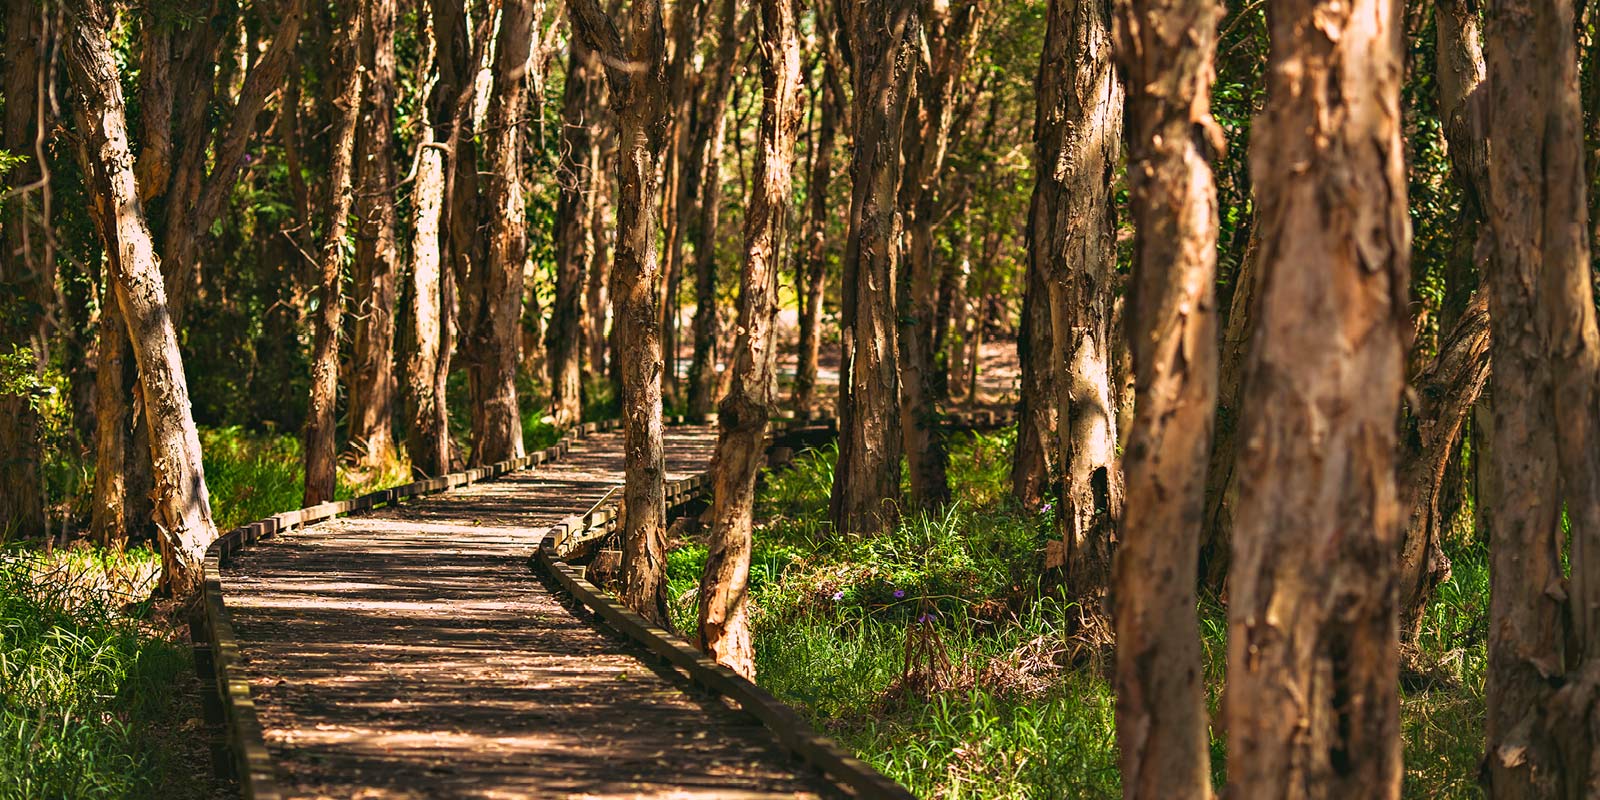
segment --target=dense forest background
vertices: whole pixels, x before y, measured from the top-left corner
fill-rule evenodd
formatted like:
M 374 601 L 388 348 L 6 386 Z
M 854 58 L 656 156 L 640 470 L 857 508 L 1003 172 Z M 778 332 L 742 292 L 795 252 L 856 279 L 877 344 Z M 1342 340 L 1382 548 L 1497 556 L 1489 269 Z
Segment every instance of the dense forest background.
M 111 794 L 139 794 L 190 770 L 171 734 L 193 708 L 147 701 L 181 679 L 182 605 L 215 532 L 271 513 L 523 455 L 585 420 L 624 418 L 629 460 L 620 598 L 773 691 L 919 794 L 944 797 L 1237 796 L 1579 797 L 1592 784 L 1600 564 L 1600 370 L 1591 243 L 1600 226 L 1600 10 L 1583 0 L 1250 1 L 730 0 L 337 0 L 12 0 L 0 27 L 0 540 L 6 548 L 0 657 L 0 729 L 1 791 L 71 793 L 119 779 L 86 753 L 125 754 L 136 766 Z M 700 524 L 668 528 L 660 490 L 661 419 L 716 419 L 722 435 L 714 504 Z M 757 483 L 761 437 L 777 414 L 838 417 L 838 441 Z M 1001 432 L 950 432 L 952 412 L 978 408 L 1015 414 Z M 91 685 L 52 635 L 71 629 L 104 667 Z

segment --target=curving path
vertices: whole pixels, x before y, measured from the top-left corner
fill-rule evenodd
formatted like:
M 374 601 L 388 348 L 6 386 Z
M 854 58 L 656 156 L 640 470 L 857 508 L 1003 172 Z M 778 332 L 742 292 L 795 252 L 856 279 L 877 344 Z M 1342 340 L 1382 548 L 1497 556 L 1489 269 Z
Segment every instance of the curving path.
M 831 783 L 781 750 L 760 723 L 693 689 L 673 671 L 569 608 L 528 569 L 528 558 L 551 523 L 587 510 L 623 479 L 620 431 L 579 439 L 559 462 L 374 512 L 288 532 L 238 555 L 223 573 L 223 582 L 268 747 L 291 796 L 325 798 L 806 798 L 839 796 Z M 668 479 L 702 471 L 710 461 L 716 432 L 707 426 L 667 428 Z

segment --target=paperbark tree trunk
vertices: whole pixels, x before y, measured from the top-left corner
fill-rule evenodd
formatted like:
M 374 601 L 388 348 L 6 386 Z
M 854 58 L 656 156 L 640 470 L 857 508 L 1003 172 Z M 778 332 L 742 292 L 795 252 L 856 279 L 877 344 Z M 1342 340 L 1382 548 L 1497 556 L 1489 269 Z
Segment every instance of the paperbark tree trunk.
M 686 169 L 697 169 L 701 172 L 697 184 L 700 190 L 695 223 L 688 231 L 694 255 L 696 309 L 693 319 L 693 352 L 687 376 L 687 414 L 696 418 L 704 417 L 716 403 L 716 378 L 715 362 L 718 315 L 716 291 L 717 265 L 715 247 L 722 203 L 721 153 L 725 136 L 729 93 L 735 77 L 740 41 L 740 18 L 742 11 L 738 4 L 730 0 L 722 4 L 716 53 L 707 78 L 705 94 L 700 98 L 700 124 L 692 135 Z
M 396 0 L 370 0 L 361 45 L 365 89 L 356 146 L 356 214 L 359 222 L 355 232 L 355 314 L 350 376 L 348 382 L 349 443 L 365 466 L 377 467 L 392 462 L 396 456 L 392 425 L 396 382 L 394 370 L 395 307 L 398 287 L 400 254 L 396 238 L 394 130 L 394 109 L 397 100 L 395 46 Z
M 332 102 L 334 113 L 329 149 L 327 220 L 318 252 L 318 305 L 314 317 L 314 336 L 311 367 L 311 386 L 304 443 L 305 477 L 303 505 L 310 506 L 334 500 L 337 479 L 336 414 L 340 364 L 338 342 L 342 324 L 345 241 L 352 204 L 353 153 L 363 79 L 359 56 L 359 45 L 369 0 L 365 0 L 350 8 L 339 38 L 340 59 Z
M 1206 488 L 1206 510 L 1200 554 L 1201 584 L 1220 597 L 1223 592 L 1228 573 L 1234 505 L 1237 498 L 1236 470 L 1239 448 L 1238 431 L 1241 419 L 1242 381 L 1246 355 L 1257 326 L 1256 300 L 1258 292 L 1257 266 L 1259 258 L 1259 223 L 1252 227 L 1239 268 L 1234 278 L 1235 285 L 1221 341 L 1215 430 Z
M 125 462 L 128 457 L 129 433 L 132 426 L 131 409 L 122 389 L 129 383 L 138 381 L 136 372 L 129 368 L 127 330 L 113 291 L 104 296 L 100 313 L 96 361 L 96 430 L 95 435 L 96 465 L 90 533 L 96 543 L 106 547 L 121 547 L 129 536 Z M 103 230 L 108 230 L 107 221 L 98 218 L 95 224 Z M 108 274 L 107 287 L 111 286 L 116 277 Z
M 1449 146 L 1453 177 L 1460 190 L 1461 216 L 1446 289 L 1447 305 L 1440 319 L 1442 338 L 1435 359 L 1413 379 L 1417 397 L 1403 440 L 1400 473 L 1401 492 L 1409 510 L 1399 567 L 1402 635 L 1409 639 L 1418 634 L 1424 612 L 1438 585 L 1449 578 L 1452 567 L 1441 546 L 1450 518 L 1441 501 L 1472 412 L 1487 382 L 1489 367 L 1489 328 L 1486 292 L 1473 294 L 1490 271 L 1489 254 L 1493 247 L 1483 209 L 1488 190 L 1488 148 L 1483 83 L 1486 74 L 1478 14 L 1461 0 L 1446 0 L 1434 3 L 1440 117 Z M 1465 310 L 1453 309 L 1448 299 L 1454 295 L 1473 298 Z
M 1497 0 L 1489 5 L 1485 20 L 1489 129 L 1493 144 L 1487 209 L 1497 253 L 1488 280 L 1491 329 L 1492 480 L 1498 494 L 1488 512 L 1491 578 L 1488 654 L 1486 788 L 1494 798 L 1589 797 L 1600 782 L 1593 722 L 1600 675 L 1600 446 L 1596 439 L 1600 357 L 1589 256 L 1582 124 L 1572 6 L 1568 1 Z M 1562 514 L 1570 525 L 1570 592 L 1563 589 Z
M 1412 380 L 1416 398 L 1400 454 L 1399 487 L 1409 513 L 1402 540 L 1398 577 L 1402 635 L 1411 640 L 1419 631 L 1424 611 L 1437 586 L 1451 576 L 1450 562 L 1441 548 L 1447 520 L 1440 513 L 1441 488 L 1454 450 L 1489 376 L 1490 325 L 1486 298 L 1480 295 L 1440 344 L 1438 356 Z
M 1059 370 L 1054 358 L 1049 303 L 1048 277 L 1042 248 L 1033 243 L 1039 233 L 1030 224 L 1039 217 L 1030 211 L 1028 261 L 1025 270 L 1021 325 L 1016 344 L 1020 369 L 1020 400 L 1017 413 L 1018 430 L 1012 465 L 1012 494 L 1027 509 L 1039 509 L 1048 498 L 1050 480 L 1056 469 L 1058 412 L 1055 384 Z M 1033 203 L 1040 202 L 1040 188 L 1036 187 Z
M 473 404 L 473 464 L 486 465 L 525 454 L 516 382 L 518 367 L 526 250 L 525 212 L 521 176 L 521 132 L 525 105 L 525 84 L 536 22 L 533 0 L 510 0 L 502 9 L 484 137 L 490 167 L 486 175 L 485 201 L 488 213 L 487 258 L 474 272 L 468 290 L 476 295 L 474 316 L 466 343 L 470 351 L 469 374 Z
M 1123 501 L 1122 477 L 1117 463 L 1116 392 L 1113 385 L 1113 303 L 1117 288 L 1114 205 L 1111 190 L 1122 137 L 1122 89 L 1111 63 L 1110 1 L 1051 0 L 1041 69 L 1036 132 L 1039 165 L 1033 243 L 1050 276 L 1049 293 L 1058 412 L 1057 453 L 1061 473 L 1060 550 L 1046 563 L 1063 567 L 1070 592 L 1084 598 L 1103 593 L 1110 579 L 1112 534 L 1121 516 Z
M 830 518 L 839 534 L 869 535 L 893 528 L 899 518 L 901 441 L 898 384 L 898 354 L 894 302 L 901 222 L 896 203 L 901 169 L 901 146 L 912 85 L 913 50 L 920 39 L 916 3 L 911 0 L 866 0 L 845 5 L 845 14 L 852 57 L 854 143 L 852 158 L 853 190 L 841 296 L 843 357 L 839 405 L 839 453 L 830 500 Z
M 776 342 L 771 335 L 783 232 L 791 193 L 793 157 L 803 107 L 800 97 L 801 68 L 798 0 L 762 0 L 760 46 L 763 97 L 753 189 L 745 216 L 745 240 L 737 338 L 732 355 L 732 386 L 719 404 L 719 437 L 714 466 L 714 494 L 707 563 L 700 583 L 699 647 L 718 661 L 753 680 L 755 669 L 748 610 L 748 577 L 752 546 L 753 509 L 756 479 L 765 457 L 764 439 L 774 399 Z
M 818 4 L 816 15 L 820 46 L 830 50 L 829 56 L 823 58 L 823 78 L 817 112 L 818 125 L 813 147 L 808 186 L 804 265 L 796 284 L 800 295 L 798 350 L 793 404 L 798 414 L 809 417 L 814 410 L 820 348 L 828 247 L 828 222 L 831 210 L 830 193 L 843 99 L 836 61 L 831 54 L 835 32 L 831 22 L 832 4 Z
M 608 196 L 613 182 L 606 173 L 606 167 L 613 162 L 610 148 L 602 147 L 591 201 L 593 206 L 588 221 L 589 238 L 593 246 L 585 291 L 585 334 L 584 346 L 586 353 L 584 365 L 585 386 L 594 386 L 609 378 L 609 346 L 610 338 L 608 327 L 612 265 L 611 230 L 607 224 Z M 612 396 L 620 402 L 620 391 Z
M 584 291 L 591 263 L 595 260 L 589 222 L 600 173 L 598 131 L 600 67 L 578 39 L 572 41 L 562 109 L 562 160 L 556 218 L 556 273 L 553 315 L 547 339 L 553 415 L 557 427 L 566 427 L 582 421 L 582 336 Z
M 667 74 L 669 112 L 662 169 L 664 201 L 662 205 L 665 300 L 662 304 L 665 369 L 663 392 L 668 402 L 676 403 L 680 396 L 678 365 L 679 334 L 678 293 L 684 267 L 689 224 L 694 218 L 701 193 L 700 184 L 702 170 L 693 144 L 702 136 L 698 131 L 704 124 L 700 97 L 704 71 L 695 67 L 709 6 L 708 0 L 684 0 L 675 4 L 671 24 L 671 51 L 668 57 Z
M 424 31 L 432 46 L 424 49 L 435 59 L 426 69 L 439 75 L 425 101 L 429 122 L 420 128 L 413 205 L 414 213 L 409 296 L 410 336 L 406 367 L 407 449 L 415 476 L 434 477 L 451 471 L 451 447 L 446 391 L 454 340 L 455 289 L 454 272 L 449 267 L 449 242 L 444 221 L 449 201 L 447 191 L 453 158 L 449 150 L 456 119 L 455 108 L 461 87 L 444 83 L 442 62 L 457 44 L 446 42 L 452 31 L 465 32 L 458 18 L 459 6 L 442 10 L 434 7 Z
M 935 221 L 941 210 L 945 161 L 955 124 L 955 95 L 973 55 L 982 21 L 979 5 L 975 0 L 925 2 L 919 11 L 927 45 L 922 54 L 922 67 L 916 71 L 915 124 L 909 126 L 901 203 L 906 215 L 906 269 L 897 284 L 902 433 L 910 485 L 910 501 L 915 507 L 931 510 L 945 505 L 951 496 L 946 472 L 948 457 L 943 439 L 940 382 L 935 350 L 938 271 L 935 266 Z
M 1127 503 L 1114 570 L 1117 726 L 1125 798 L 1211 797 L 1208 719 L 1197 605 L 1197 561 L 1216 396 L 1217 367 L 1215 286 L 1218 227 L 1217 193 L 1210 163 L 1225 143 L 1209 108 L 1221 4 L 1212 0 L 1133 0 L 1119 7 L 1119 56 L 1128 84 L 1130 206 L 1137 232 L 1127 339 L 1132 349 L 1136 409 L 1124 458 Z
M 198 432 L 193 419 L 175 328 L 166 307 L 159 261 L 141 210 L 126 126 L 125 105 L 108 34 L 111 16 L 99 0 L 88 0 L 72 9 L 73 20 L 63 52 L 79 103 L 80 123 L 97 183 L 106 190 L 104 210 L 111 225 L 103 229 L 117 297 L 138 369 L 150 437 L 149 446 L 156 479 L 154 495 L 165 586 L 175 597 L 188 597 L 198 588 L 205 547 L 217 537 L 209 505 Z
M 6 182 L 11 190 L 20 192 L 0 203 L 0 312 L 0 355 L 9 355 L 13 348 L 31 348 L 35 362 L 40 362 L 45 311 L 54 301 L 54 269 L 42 249 L 46 236 L 39 191 L 19 191 L 43 177 L 39 160 L 47 123 L 41 95 L 46 73 L 42 52 L 48 45 L 44 16 L 38 3 L 21 2 L 10 4 L 5 14 L 4 75 L 5 115 L 0 124 L 0 148 L 26 160 L 7 174 Z M 44 499 L 40 477 L 41 448 L 39 422 L 28 397 L 0 394 L 0 511 L 0 537 L 34 538 L 45 533 Z
M 1267 104 L 1253 128 L 1251 162 L 1260 206 L 1259 325 L 1247 364 L 1242 422 L 1230 579 L 1228 689 L 1225 704 L 1229 741 L 1228 797 L 1398 798 L 1401 780 L 1395 573 L 1402 513 L 1395 485 L 1396 422 L 1404 383 L 1410 237 L 1399 99 L 1403 70 L 1399 4 L 1386 0 L 1272 0 L 1267 11 L 1272 33 Z
M 626 41 L 596 0 L 571 0 L 569 6 L 574 31 L 604 62 L 618 125 L 620 148 L 617 209 L 618 228 L 612 306 L 620 348 L 614 352 L 622 371 L 622 408 L 625 426 L 625 472 L 621 601 L 657 625 L 671 626 L 667 609 L 664 456 L 662 443 L 660 273 L 656 242 L 657 171 L 663 143 L 667 91 L 661 8 L 658 0 L 636 0 L 628 6 Z

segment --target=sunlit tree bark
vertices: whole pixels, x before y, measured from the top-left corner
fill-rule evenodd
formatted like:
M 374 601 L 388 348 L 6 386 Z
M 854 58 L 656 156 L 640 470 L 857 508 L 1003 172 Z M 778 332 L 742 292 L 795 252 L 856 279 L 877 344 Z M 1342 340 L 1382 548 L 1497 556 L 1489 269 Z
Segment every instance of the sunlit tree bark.
M 830 517 L 838 532 L 855 535 L 873 534 L 894 526 L 899 516 L 901 439 L 898 386 L 898 350 L 894 304 L 901 224 L 896 202 L 901 169 L 901 148 L 909 97 L 913 90 L 914 48 L 919 39 L 919 23 L 914 0 L 869 0 L 845 5 L 852 62 L 854 142 L 852 168 L 854 180 L 848 238 L 843 262 L 844 280 L 841 288 L 843 360 L 839 404 L 839 453 L 830 502 Z
M 604 62 L 619 131 L 616 261 L 613 274 L 612 303 L 619 348 L 613 352 L 621 368 L 625 448 L 622 601 L 655 624 L 669 625 L 665 576 L 666 541 L 661 389 L 662 368 L 659 265 L 656 241 L 657 171 L 662 150 L 667 93 L 662 12 L 658 0 L 633 0 L 625 17 L 626 39 L 596 0 L 571 0 L 569 6 L 574 31 Z
M 774 367 L 777 343 L 771 335 L 782 238 L 792 186 L 793 156 L 802 109 L 799 83 L 801 68 L 798 0 L 762 0 L 759 11 L 761 20 L 760 49 L 763 98 L 753 190 L 746 214 L 744 254 L 739 311 L 739 334 L 734 347 L 731 388 L 719 404 L 719 437 L 714 466 L 714 494 L 707 562 L 700 586 L 699 645 L 703 651 L 741 674 L 753 678 L 755 669 L 748 610 L 748 586 L 756 478 L 765 458 L 764 440 L 775 393 Z
M 149 453 L 156 479 L 154 498 L 165 585 L 174 596 L 187 597 L 198 589 L 205 547 L 217 536 L 210 509 L 197 427 L 193 420 L 175 327 L 166 305 L 160 265 L 140 204 L 127 131 L 125 107 L 117 66 L 108 37 L 110 13 L 100 0 L 87 0 L 71 9 L 73 17 L 63 52 L 77 98 L 79 119 L 94 174 L 93 183 L 104 191 L 105 220 L 111 224 L 102 229 L 113 277 L 112 283 L 138 369 L 144 413 L 149 429 Z
M 1247 359 L 1229 584 L 1228 689 L 1226 699 L 1229 797 L 1398 798 L 1401 779 L 1395 567 L 1403 516 L 1395 481 L 1396 428 L 1406 369 L 1410 238 L 1400 106 L 1402 65 L 1400 4 L 1387 0 L 1272 0 L 1267 11 L 1272 35 L 1266 107 L 1252 129 L 1251 165 L 1259 204 L 1260 264 L 1257 330 Z
M 1222 133 L 1210 112 L 1210 97 L 1221 5 L 1211 0 L 1123 0 L 1118 9 L 1118 55 L 1128 81 L 1129 182 L 1136 237 L 1128 332 L 1135 376 L 1135 411 L 1124 459 L 1128 500 L 1114 570 L 1118 741 L 1125 798 L 1206 798 L 1211 795 L 1208 722 L 1196 593 L 1197 559 L 1216 394 L 1216 276 L 1218 208 L 1210 160 L 1223 149 Z

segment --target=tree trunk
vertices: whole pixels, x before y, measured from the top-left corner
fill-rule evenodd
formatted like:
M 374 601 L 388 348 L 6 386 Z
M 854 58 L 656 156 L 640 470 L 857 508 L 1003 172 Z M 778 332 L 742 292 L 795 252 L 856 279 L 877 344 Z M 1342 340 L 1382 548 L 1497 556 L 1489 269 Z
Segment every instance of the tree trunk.
M 90 532 L 94 541 L 102 546 L 119 548 L 128 540 L 129 528 L 125 463 L 129 455 L 128 435 L 131 427 L 131 409 L 123 389 L 130 380 L 137 381 L 135 371 L 129 368 L 127 330 L 112 287 L 116 277 L 108 274 L 100 312 L 96 361 L 96 434 L 96 467 Z M 105 219 L 96 219 L 96 225 L 102 230 L 110 230 Z
M 547 344 L 555 426 L 564 428 L 582 421 L 582 326 L 584 291 L 591 263 L 595 260 L 589 224 L 594 196 L 598 190 L 599 156 L 598 130 L 600 67 L 578 39 L 572 40 L 562 113 L 562 160 L 556 218 L 556 272 L 554 305 Z
M 352 350 L 352 373 L 348 382 L 349 443 L 365 465 L 376 467 L 392 462 L 396 457 L 392 426 L 396 381 L 394 370 L 395 309 L 400 255 L 396 239 L 394 131 L 394 110 L 397 99 L 395 50 L 396 0 L 369 0 L 367 26 L 361 44 L 365 91 L 356 143 L 356 212 L 359 223 L 355 233 L 355 288 L 356 310 Z
M 40 160 L 47 124 L 40 91 L 46 79 L 42 52 L 47 46 L 45 19 L 38 3 L 10 3 L 5 15 L 4 118 L 0 133 L 0 148 L 25 160 L 6 175 L 7 188 L 18 193 L 0 201 L 0 355 L 8 355 L 16 348 L 29 348 L 35 363 L 42 363 L 45 310 L 55 304 L 54 267 L 44 248 L 49 221 L 42 218 L 42 191 L 22 189 L 44 177 Z M 28 397 L 0 394 L 0 481 L 0 538 L 42 536 L 45 531 L 44 500 L 40 478 L 41 448 L 39 422 Z
M 717 267 L 715 247 L 722 203 L 721 153 L 725 136 L 727 111 L 740 43 L 740 5 L 730 0 L 722 5 L 717 50 L 700 104 L 699 126 L 689 144 L 690 154 L 684 168 L 700 170 L 696 224 L 689 230 L 689 239 L 694 252 L 696 306 L 693 321 L 693 353 L 687 376 L 687 411 L 690 417 L 701 418 L 711 411 L 716 401 L 716 336 L 718 325 L 716 287 Z
M 448 242 L 443 226 L 449 161 L 447 150 L 454 121 L 455 88 L 436 83 L 425 100 L 429 121 L 420 128 L 415 184 L 412 203 L 414 211 L 409 301 L 410 339 L 406 370 L 407 414 L 409 418 L 407 449 L 415 476 L 434 477 L 450 472 L 451 454 L 446 389 L 454 336 L 454 274 L 446 265 Z M 449 26 L 436 17 L 426 28 L 435 38 L 430 52 L 440 53 L 438 28 Z
M 745 217 L 745 243 L 737 338 L 732 359 L 733 384 L 719 405 L 720 432 L 714 465 L 714 495 L 707 564 L 700 584 L 699 647 L 718 661 L 753 680 L 755 672 L 747 599 L 756 477 L 765 460 L 764 439 L 773 403 L 776 342 L 771 335 L 782 238 L 791 191 L 793 156 L 802 110 L 799 85 L 801 69 L 798 0 L 762 0 L 760 45 L 763 97 L 753 189 Z
M 1204 0 L 1135 0 L 1119 8 L 1120 58 L 1128 83 L 1130 205 L 1137 233 L 1127 338 L 1132 351 L 1136 406 L 1125 456 L 1127 503 L 1114 570 L 1117 728 L 1125 798 L 1211 797 L 1208 725 L 1194 567 L 1197 560 L 1216 395 L 1217 366 L 1215 285 L 1218 229 L 1217 191 L 1209 162 L 1225 144 L 1209 108 L 1221 4 Z
M 842 99 L 837 86 L 840 80 L 832 58 L 823 58 L 823 82 L 818 107 L 818 130 L 813 146 L 809 178 L 803 278 L 797 281 L 800 302 L 798 351 L 793 403 L 797 414 L 809 417 L 815 407 L 828 248 L 828 222 L 831 210 L 829 187 L 832 179 Z M 833 8 L 829 5 L 818 5 L 818 37 L 828 40 L 821 43 L 821 47 L 832 48 L 831 38 L 835 33 L 828 18 Z
M 912 505 L 922 509 L 936 509 L 949 501 L 950 490 L 946 473 L 948 457 L 943 439 L 940 384 L 935 351 L 938 271 L 935 266 L 935 222 L 940 210 L 943 175 L 955 121 L 955 95 L 974 50 L 982 20 L 976 0 L 929 2 L 920 9 L 927 45 L 917 77 L 915 124 L 908 129 L 904 183 L 901 190 L 901 206 L 906 212 L 906 269 L 898 282 L 898 332 L 902 429 Z
M 1480 295 L 1441 343 L 1437 357 L 1412 380 L 1416 398 L 1400 454 L 1399 485 L 1403 502 L 1409 513 L 1402 540 L 1399 568 L 1399 586 L 1401 633 L 1409 640 L 1419 632 L 1423 614 L 1437 586 L 1451 576 L 1450 565 L 1441 544 L 1449 519 L 1440 513 L 1440 498 L 1447 469 L 1489 375 L 1490 328 L 1486 298 Z
M 198 589 L 205 547 L 217 537 L 210 510 L 197 428 L 193 420 L 176 332 L 166 306 L 159 262 L 140 205 L 126 127 L 125 107 L 112 48 L 107 36 L 111 22 L 106 8 L 99 2 L 86 2 L 73 9 L 74 23 L 63 52 L 79 102 L 81 130 L 98 177 L 94 182 L 106 190 L 106 248 L 115 279 L 116 300 L 122 310 L 137 367 L 150 434 L 150 455 L 156 478 L 155 505 L 165 585 L 175 597 L 187 597 Z
M 916 4 L 910 0 L 866 0 L 846 5 L 854 90 L 852 171 L 854 182 L 841 297 L 843 357 L 839 405 L 839 453 L 830 500 L 830 518 L 838 532 L 848 535 L 869 535 L 893 528 L 899 517 L 901 439 L 898 386 L 898 355 L 894 302 L 901 222 L 896 203 L 901 169 L 901 144 L 912 86 L 913 50 L 920 39 Z
M 611 150 L 602 146 L 591 199 L 592 207 L 588 223 L 588 235 L 593 247 L 585 290 L 585 387 L 593 386 L 609 379 L 608 358 L 610 337 L 607 324 L 609 316 L 610 303 L 609 299 L 612 268 L 611 228 L 607 223 L 608 196 L 612 182 L 607 175 L 606 168 L 613 160 L 607 157 Z M 620 393 L 615 393 L 612 398 L 620 401 Z
M 1025 286 L 1017 348 L 1020 367 L 1020 400 L 1017 412 L 1018 431 L 1012 466 L 1012 494 L 1027 509 L 1039 509 L 1046 500 L 1050 480 L 1056 469 L 1057 413 L 1055 384 L 1058 367 L 1053 358 L 1048 281 L 1042 251 L 1033 241 L 1040 233 L 1030 225 L 1039 216 L 1031 212 L 1028 232 L 1030 257 L 1025 268 Z M 1033 203 L 1039 203 L 1040 190 L 1036 189 Z
M 684 267 L 688 222 L 693 219 L 700 196 L 701 164 L 695 144 L 701 137 L 703 110 L 700 100 L 700 88 L 704 77 L 701 69 L 695 68 L 709 4 L 708 0 L 685 0 L 674 4 L 671 33 L 672 40 L 666 75 L 669 109 L 665 149 L 663 154 L 664 202 L 661 210 L 664 232 L 664 283 L 667 301 L 663 303 L 663 343 L 666 365 L 663 392 L 670 403 L 679 399 L 678 351 L 678 290 Z
M 1600 443 L 1595 440 L 1600 354 L 1591 281 L 1583 159 L 1583 133 L 1571 2 L 1500 0 L 1490 4 L 1485 27 L 1489 129 L 1493 143 L 1487 209 L 1497 253 L 1488 280 L 1492 346 L 1493 480 L 1500 494 L 1489 512 L 1491 591 L 1488 653 L 1487 789 L 1495 798 L 1591 797 L 1600 778 L 1596 766 L 1594 716 L 1600 673 L 1600 469 Z M 1570 524 L 1570 594 L 1563 589 L 1562 513 Z
M 305 473 L 304 506 L 310 506 L 334 500 L 336 485 L 336 412 L 340 365 L 338 340 L 342 325 L 345 260 L 344 242 L 352 204 L 353 155 L 363 76 L 358 50 L 368 0 L 350 8 L 339 41 L 343 62 L 338 68 L 333 99 L 334 122 L 329 145 L 327 220 L 318 255 L 319 282 L 318 305 L 314 317 L 314 337 L 311 368 L 311 385 L 304 444 Z
M 1223 593 L 1228 574 L 1234 504 L 1237 498 L 1236 464 L 1239 451 L 1238 431 L 1241 419 L 1242 379 L 1248 347 L 1255 335 L 1258 313 L 1256 307 L 1258 291 L 1257 267 L 1260 254 L 1259 224 L 1253 224 L 1234 281 L 1234 288 L 1221 342 L 1214 440 L 1207 478 L 1206 509 L 1199 560 L 1202 584 L 1219 597 Z
M 1272 39 L 1267 106 L 1253 128 L 1251 162 L 1259 199 L 1260 259 L 1258 334 L 1247 361 L 1238 474 L 1230 579 L 1228 689 L 1225 704 L 1229 741 L 1229 797 L 1398 798 L 1401 781 L 1395 570 L 1402 513 L 1395 485 L 1396 422 L 1404 383 L 1410 237 L 1399 99 L 1403 73 L 1399 5 L 1388 0 L 1273 0 L 1268 9 Z
M 1058 454 L 1061 476 L 1061 549 L 1046 563 L 1064 566 L 1069 590 L 1083 598 L 1103 593 L 1110 578 L 1112 534 L 1121 516 L 1123 488 L 1117 460 L 1116 393 L 1113 384 L 1113 303 L 1117 288 L 1114 205 L 1111 190 L 1122 137 L 1122 90 L 1111 63 L 1110 2 L 1051 1 L 1041 73 L 1036 134 L 1039 166 L 1033 245 L 1048 274 L 1054 362 L 1057 368 Z
M 618 229 L 612 305 L 620 348 L 613 353 L 622 370 L 622 410 L 625 426 L 625 466 L 622 582 L 621 601 L 654 623 L 669 627 L 666 587 L 666 542 L 661 390 L 662 364 L 659 298 L 660 269 L 656 244 L 657 171 L 665 119 L 667 85 L 664 79 L 663 26 L 659 0 L 635 0 L 628 9 L 626 42 L 596 0 L 572 0 L 569 4 L 574 31 L 604 61 L 618 122 L 620 147 L 617 212 Z
M 516 382 L 519 354 L 525 264 L 527 247 L 520 150 L 525 101 L 525 84 L 536 21 L 532 0 L 513 0 L 504 4 L 495 51 L 495 66 L 484 135 L 490 167 L 487 174 L 486 203 L 489 212 L 487 258 L 474 272 L 468 290 L 477 295 L 467 341 L 471 393 L 473 400 L 473 464 L 484 465 L 524 455 L 524 448 Z
M 1474 292 L 1489 271 L 1488 254 L 1493 247 L 1482 209 L 1488 190 L 1487 144 L 1482 87 L 1486 72 L 1477 13 L 1460 0 L 1446 0 L 1434 3 L 1440 115 L 1448 143 L 1453 178 L 1460 190 L 1461 213 L 1440 321 L 1442 338 L 1435 359 L 1412 380 L 1416 396 L 1402 441 L 1399 483 L 1409 514 L 1402 544 L 1399 569 L 1402 637 L 1414 639 L 1436 587 L 1450 577 L 1450 562 L 1442 550 L 1442 539 L 1453 515 L 1442 505 L 1470 418 L 1488 379 L 1490 343 L 1487 292 Z M 1472 298 L 1467 308 L 1457 310 L 1448 299 L 1459 294 Z

